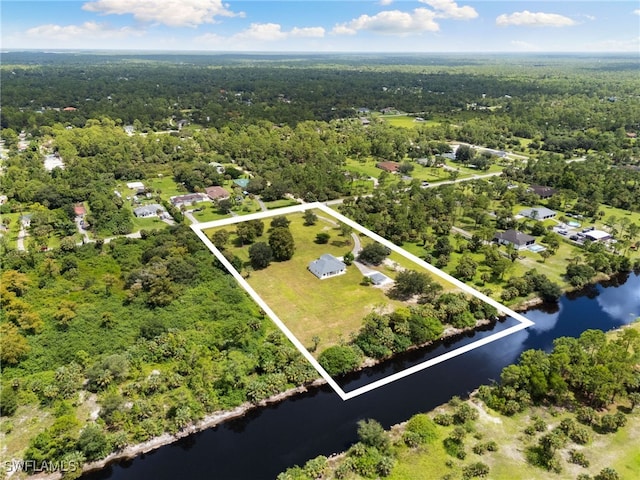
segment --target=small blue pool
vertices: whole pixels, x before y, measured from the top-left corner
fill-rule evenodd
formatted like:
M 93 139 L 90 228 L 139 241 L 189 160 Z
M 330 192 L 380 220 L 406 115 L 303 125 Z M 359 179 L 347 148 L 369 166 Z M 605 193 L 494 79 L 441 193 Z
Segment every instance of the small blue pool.
M 546 250 L 546 247 L 539 245 L 535 244 L 528 247 L 529 250 L 536 253 Z

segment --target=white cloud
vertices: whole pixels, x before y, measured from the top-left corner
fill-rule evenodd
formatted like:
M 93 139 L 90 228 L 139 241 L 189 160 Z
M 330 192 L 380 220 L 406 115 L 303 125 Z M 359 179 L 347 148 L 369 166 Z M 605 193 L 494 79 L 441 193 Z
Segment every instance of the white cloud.
M 222 3 L 222 0 L 96 0 L 85 3 L 82 7 L 83 10 L 100 13 L 106 15 L 120 15 L 131 14 L 137 21 L 159 23 L 171 27 L 194 27 L 206 23 L 214 23 L 216 16 L 244 16 L 240 13 L 236 14 L 228 9 L 228 5 Z
M 36 38 L 55 41 L 59 41 L 88 39 L 91 40 L 99 39 L 122 38 L 128 36 L 139 36 L 144 35 L 144 31 L 127 27 L 121 28 L 113 28 L 105 24 L 93 22 L 86 22 L 80 25 L 69 25 L 63 26 L 55 24 L 47 24 L 34 27 L 26 31 L 26 36 L 32 38 Z
M 253 40 L 268 41 L 281 40 L 286 38 L 287 34 L 281 30 L 281 25 L 274 23 L 252 23 L 249 28 L 233 36 L 238 39 L 245 40 Z
M 637 9 L 633 11 L 633 14 L 638 15 L 640 16 L 640 9 Z
M 378 5 L 384 6 L 388 6 L 392 4 L 394 0 L 379 0 Z
M 419 33 L 427 31 L 434 32 L 439 30 L 439 26 L 434 20 L 435 16 L 435 12 L 424 8 L 417 8 L 410 12 L 404 12 L 396 10 L 383 11 L 373 16 L 363 15 L 346 23 L 336 25 L 332 31 L 335 34 L 348 34 L 353 35 L 362 30 L 383 34 L 406 34 Z
M 295 37 L 310 37 L 321 38 L 325 36 L 325 29 L 322 27 L 305 27 L 301 28 L 295 27 L 290 31 L 290 36 Z
M 284 40 L 291 38 L 320 38 L 325 36 L 325 29 L 321 27 L 295 27 L 288 31 L 283 31 L 280 24 L 272 23 L 252 23 L 248 28 L 229 37 L 220 36 L 214 33 L 208 33 L 195 38 L 196 42 L 201 43 L 231 46 L 238 45 L 241 41 L 243 45 L 250 41 L 266 42 Z
M 418 0 L 422 3 L 424 3 L 435 9 L 437 18 L 449 18 L 459 20 L 466 20 L 478 17 L 478 13 L 473 7 L 467 6 L 459 7 L 455 1 L 451 0 Z
M 496 25 L 501 26 L 522 26 L 545 27 L 558 27 L 571 26 L 576 24 L 575 21 L 568 17 L 557 14 L 538 12 L 530 12 L 526 10 L 521 12 L 515 12 L 509 15 L 503 14 L 496 18 Z

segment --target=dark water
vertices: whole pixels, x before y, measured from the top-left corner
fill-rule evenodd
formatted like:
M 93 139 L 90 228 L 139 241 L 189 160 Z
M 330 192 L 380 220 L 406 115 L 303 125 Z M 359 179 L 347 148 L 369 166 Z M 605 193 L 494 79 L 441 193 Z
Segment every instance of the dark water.
M 283 470 L 321 454 L 327 455 L 347 449 L 356 439 L 357 421 L 373 417 L 386 427 L 404 421 L 415 413 L 427 411 L 457 395 L 463 396 L 492 379 L 497 379 L 502 368 L 515 361 L 523 350 L 534 348 L 550 350 L 554 339 L 561 336 L 578 336 L 587 329 L 609 330 L 631 322 L 640 315 L 640 276 L 631 274 L 562 298 L 557 304 L 529 311 L 526 316 L 535 322 L 534 326 L 366 394 L 344 402 L 327 386 L 249 414 L 243 418 L 200 433 L 128 462 L 113 465 L 100 472 L 85 476 L 84 480 L 113 479 L 184 479 L 228 480 L 233 479 L 272 479 Z M 461 345 L 508 327 L 513 320 L 496 323 L 494 329 L 458 339 L 460 343 L 439 346 L 436 351 L 417 351 L 346 380 L 345 388 L 349 390 Z

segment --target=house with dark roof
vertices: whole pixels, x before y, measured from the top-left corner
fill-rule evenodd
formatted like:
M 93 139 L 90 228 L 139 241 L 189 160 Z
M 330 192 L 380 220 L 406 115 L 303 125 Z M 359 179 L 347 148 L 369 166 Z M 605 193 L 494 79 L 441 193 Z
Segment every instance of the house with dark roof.
M 510 229 L 506 231 L 495 235 L 494 240 L 498 243 L 504 245 L 513 245 L 516 249 L 521 250 L 529 247 L 535 244 L 535 237 L 521 232 L 519 232 L 513 229 Z
M 325 279 L 346 273 L 346 264 L 329 254 L 323 254 L 317 259 L 308 264 L 308 270 L 319 279 Z
M 400 165 L 400 163 L 392 161 L 386 161 L 382 162 L 377 162 L 376 167 L 390 173 L 397 173 L 399 169 Z
M 543 199 L 549 198 L 556 194 L 557 190 L 551 187 L 538 185 L 530 185 L 529 190 L 537 195 Z
M 211 186 L 206 188 L 205 187 L 205 192 L 210 199 L 214 201 L 227 199 L 230 198 L 230 194 L 227 190 L 222 187 L 218 186 Z
M 519 215 L 533 219 L 538 220 L 543 220 L 553 218 L 557 215 L 557 212 L 548 208 L 539 206 L 532 208 L 523 210 L 519 212 Z

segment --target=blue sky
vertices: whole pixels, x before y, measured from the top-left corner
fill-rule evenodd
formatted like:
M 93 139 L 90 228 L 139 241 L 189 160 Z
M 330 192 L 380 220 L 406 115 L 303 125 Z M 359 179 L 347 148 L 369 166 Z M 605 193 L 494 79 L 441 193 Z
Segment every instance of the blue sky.
M 39 49 L 176 50 L 282 52 L 621 52 L 640 53 L 640 0 L 607 0 L 595 1 L 561 0 L 534 1 L 518 0 L 498 1 L 410 0 L 297 0 L 291 1 L 269 0 L 226 1 L 220 0 L 87 0 L 79 1 L 39 0 L 3 0 L 1 5 L 2 50 Z

